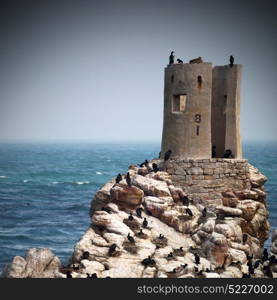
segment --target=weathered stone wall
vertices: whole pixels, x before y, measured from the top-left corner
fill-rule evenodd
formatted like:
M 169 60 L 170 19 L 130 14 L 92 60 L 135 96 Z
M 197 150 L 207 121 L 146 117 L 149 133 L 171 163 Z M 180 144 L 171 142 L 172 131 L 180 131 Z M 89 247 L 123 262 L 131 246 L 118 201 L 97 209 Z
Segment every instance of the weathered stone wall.
M 212 80 L 212 63 L 201 63 L 199 64 L 179 64 L 169 65 L 165 70 L 164 106 L 164 115 L 163 126 L 162 145 L 161 149 L 162 155 L 171 148 L 173 156 L 189 158 L 211 158 L 211 102 Z M 174 95 L 186 95 L 185 111 L 176 112 L 172 110 L 172 104 Z M 201 76 L 201 85 L 197 80 Z
M 241 70 L 242 66 L 235 64 L 232 68 L 228 65 L 222 66 L 217 66 L 213 68 L 212 98 L 212 111 L 211 118 L 212 140 L 212 144 L 216 146 L 217 157 L 222 157 L 225 150 L 227 149 L 231 149 L 235 158 L 242 158 L 242 151 L 240 133 L 240 96 Z
M 222 205 L 222 193 L 229 191 L 236 191 L 250 189 L 251 185 L 249 175 L 249 165 L 247 160 L 243 159 L 207 159 L 191 160 L 184 159 L 180 160 L 171 160 L 164 163 L 163 167 L 165 171 L 172 175 L 173 185 L 181 187 L 195 202 L 202 203 L 206 206 L 213 206 Z

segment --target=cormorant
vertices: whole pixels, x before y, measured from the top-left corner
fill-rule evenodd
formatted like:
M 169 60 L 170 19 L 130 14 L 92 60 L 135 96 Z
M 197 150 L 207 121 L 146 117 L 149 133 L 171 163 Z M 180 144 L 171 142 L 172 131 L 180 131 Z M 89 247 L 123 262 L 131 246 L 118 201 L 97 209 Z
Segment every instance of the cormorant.
M 242 239 L 243 245 L 246 243 L 248 236 L 247 234 L 243 234 Z
M 145 229 L 148 225 L 148 220 L 147 222 L 146 218 L 144 218 L 143 224 L 142 224 Z
M 129 187 L 131 187 L 131 180 L 129 172 L 128 172 L 126 176 L 126 181 Z
M 183 196 L 182 200 L 183 204 L 183 205 L 188 206 L 189 204 L 189 198 L 187 196 Z
M 71 272 L 69 271 L 67 271 L 66 276 L 66 278 L 72 278 Z
M 108 253 L 110 257 L 113 253 L 114 253 L 117 246 L 116 244 L 112 244 L 109 248 L 109 252 Z
M 129 232 L 127 237 L 129 241 L 129 242 L 134 243 L 135 243 L 135 241 L 133 237 L 129 235 L 131 234 Z
M 170 151 L 169 149 L 164 155 L 164 161 L 167 161 L 170 157 L 172 153 L 171 149 Z
M 183 61 L 182 60 L 178 58 L 177 61 L 179 63 L 183 63 Z
M 164 235 L 160 234 L 158 238 L 161 239 L 165 238 L 164 237 Z
M 191 218 L 193 215 L 192 211 L 188 208 L 187 207 L 186 212 Z
M 84 253 L 83 251 L 82 259 L 88 259 L 90 255 L 91 254 L 87 251 L 85 251 Z
M 118 184 L 122 179 L 122 175 L 119 173 L 116 178 L 116 184 Z
M 173 56 L 174 51 L 171 51 L 171 53 L 169 57 L 169 64 L 174 64 L 174 54 Z
M 155 163 L 153 163 L 152 166 L 153 171 L 156 173 L 159 171 L 158 165 Z
M 194 255 L 195 259 L 195 263 L 196 265 L 200 264 L 200 258 L 198 254 L 196 252 Z
M 128 218 L 129 221 L 130 219 L 130 221 L 134 220 L 134 218 L 131 212 Z
M 149 164 L 148 160 L 145 160 L 144 162 L 140 164 L 140 167 L 146 166 L 147 168 L 148 162 Z
M 234 158 L 232 151 L 230 149 L 226 149 L 228 150 L 225 150 L 225 152 L 223 156 L 223 158 Z
M 268 260 L 268 252 L 266 248 L 265 249 L 264 247 L 262 260 L 263 262 Z
M 202 212 L 202 217 L 206 218 L 207 216 L 207 208 L 205 207 Z
M 139 207 L 136 209 L 136 213 L 139 218 L 141 218 L 141 214 L 143 210 L 143 208 Z
M 230 67 L 233 67 L 234 63 L 234 57 L 231 55 L 229 59 L 230 63 Z

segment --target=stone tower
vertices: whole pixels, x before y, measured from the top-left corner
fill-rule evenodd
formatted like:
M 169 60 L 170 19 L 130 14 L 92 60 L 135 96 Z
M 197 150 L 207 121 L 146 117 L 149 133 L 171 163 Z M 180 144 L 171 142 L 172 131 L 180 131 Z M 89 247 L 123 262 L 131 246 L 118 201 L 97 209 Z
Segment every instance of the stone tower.
M 208 63 L 192 64 L 186 63 L 184 64 L 174 64 L 168 65 L 165 69 L 164 102 L 164 115 L 163 126 L 162 147 L 161 151 L 162 155 L 171 148 L 173 156 L 177 156 L 187 158 L 211 158 L 211 102 L 212 80 L 212 64 Z
M 241 65 L 225 66 L 217 66 L 213 68 L 211 63 L 186 63 L 170 64 L 165 68 L 164 91 L 164 109 L 163 130 L 161 152 L 162 157 L 167 150 L 172 150 L 172 157 L 181 157 L 187 159 L 204 159 L 212 157 L 212 146 L 215 146 L 216 152 L 216 158 L 222 158 L 225 150 L 229 149 L 232 151 L 234 158 L 241 158 L 242 154 L 240 136 L 240 93 Z
M 235 158 L 242 158 L 242 151 L 240 135 L 240 93 L 241 71 L 242 65 L 234 65 L 231 68 L 228 64 L 224 66 L 218 66 L 214 67 L 213 72 L 212 97 L 212 113 L 211 118 L 212 140 L 212 144 L 216 146 L 217 157 L 222 157 L 226 149 L 231 149 Z

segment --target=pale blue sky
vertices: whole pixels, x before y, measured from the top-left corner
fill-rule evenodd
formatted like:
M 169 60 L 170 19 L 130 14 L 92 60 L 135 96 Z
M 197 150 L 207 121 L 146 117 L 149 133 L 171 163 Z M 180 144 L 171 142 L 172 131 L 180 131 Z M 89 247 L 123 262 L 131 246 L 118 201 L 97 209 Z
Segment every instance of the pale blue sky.
M 241 100 L 241 132 L 243 140 L 260 139 L 275 139 L 277 130 L 276 121 L 277 98 L 276 89 L 277 68 L 276 63 L 276 10 L 271 5 L 271 1 L 141 1 L 72 1 L 36 1 L 31 5 L 8 6 L 1 10 L 2 16 L 0 62 L 0 139 L 71 139 L 108 140 L 137 140 L 160 141 L 162 129 L 163 107 L 163 72 L 171 50 L 176 51 L 176 56 L 186 61 L 199 56 L 216 65 L 227 64 L 230 53 L 234 55 L 236 63 L 243 64 L 243 70 Z

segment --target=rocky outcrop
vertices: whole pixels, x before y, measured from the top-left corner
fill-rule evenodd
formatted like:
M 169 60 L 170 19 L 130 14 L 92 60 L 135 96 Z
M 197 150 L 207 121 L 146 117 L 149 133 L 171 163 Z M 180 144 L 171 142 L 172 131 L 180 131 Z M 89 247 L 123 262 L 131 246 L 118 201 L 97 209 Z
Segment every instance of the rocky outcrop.
M 26 253 L 25 257 L 15 256 L 11 264 L 6 266 L 3 270 L 2 276 L 9 278 L 51 278 L 60 277 L 59 272 L 61 265 L 60 261 L 58 257 L 54 255 L 52 251 L 46 248 L 43 249 L 31 248 Z
M 53 255 L 47 259 L 37 254 L 26 255 L 26 259 L 15 257 L 11 265 L 7 267 L 5 273 L 7 277 L 47 277 L 66 277 L 66 269 L 73 278 L 100 277 L 178 277 L 182 278 L 193 277 L 240 277 L 249 272 L 249 261 L 254 262 L 262 257 L 263 242 L 268 238 L 269 231 L 268 214 L 266 203 L 266 195 L 263 186 L 267 178 L 245 160 L 212 159 L 195 161 L 171 160 L 165 162 L 157 160 L 152 161 L 145 167 L 130 166 L 131 186 L 128 186 L 125 179 L 116 184 L 114 179 L 103 186 L 96 194 L 91 204 L 91 226 L 75 246 L 68 269 L 61 268 Z M 272 273 L 264 272 L 262 268 L 256 270 L 252 277 L 267 277 L 275 274 L 271 265 Z M 271 249 L 272 254 L 276 254 L 276 232 Z M 158 165 L 159 171 L 153 172 L 150 165 L 154 162 Z M 35 266 L 32 257 L 36 258 L 41 267 Z

